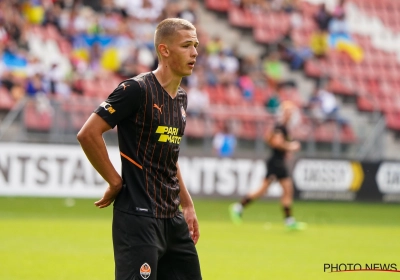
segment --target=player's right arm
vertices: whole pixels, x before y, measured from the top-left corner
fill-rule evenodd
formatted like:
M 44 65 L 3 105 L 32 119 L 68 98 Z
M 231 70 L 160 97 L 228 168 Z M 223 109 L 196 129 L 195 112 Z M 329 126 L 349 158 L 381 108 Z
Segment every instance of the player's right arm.
M 103 133 L 111 129 L 111 126 L 98 115 L 94 113 L 92 113 L 77 135 L 77 138 L 88 159 L 97 171 L 109 185 L 102 199 L 101 199 L 94 204 L 100 208 L 107 207 L 114 201 L 122 186 L 122 179 L 110 161 L 103 137 Z
M 298 151 L 300 148 L 300 143 L 297 141 L 287 141 L 284 136 L 282 132 L 279 130 L 274 130 L 274 131 L 267 133 L 266 138 L 265 136 L 268 145 L 273 148 L 287 152 L 291 152 Z
M 115 199 L 122 187 L 123 182 L 121 177 L 115 169 L 109 158 L 106 146 L 103 137 L 103 133 L 115 127 L 121 121 L 136 113 L 141 104 L 141 90 L 138 82 L 131 80 L 122 83 L 110 94 L 106 101 L 102 102 L 92 115 L 88 119 L 79 132 L 77 137 L 88 159 L 97 171 L 109 185 L 103 197 L 94 204 L 98 207 L 103 208 L 109 206 Z

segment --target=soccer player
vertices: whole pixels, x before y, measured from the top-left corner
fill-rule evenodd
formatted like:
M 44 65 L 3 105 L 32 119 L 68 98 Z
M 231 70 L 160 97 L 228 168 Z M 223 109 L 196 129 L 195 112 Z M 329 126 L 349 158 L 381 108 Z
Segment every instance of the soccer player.
M 256 190 L 246 195 L 240 202 L 230 205 L 230 214 L 232 221 L 236 224 L 240 224 L 242 221 L 242 215 L 245 207 L 255 200 L 262 196 L 268 189 L 270 185 L 274 180 L 278 180 L 283 190 L 283 194 L 281 198 L 281 202 L 285 219 L 285 224 L 288 229 L 303 229 L 306 225 L 303 223 L 297 222 L 292 215 L 293 191 L 293 185 L 287 166 L 287 159 L 291 153 L 298 151 L 301 147 L 299 141 L 292 141 L 288 129 L 289 123 L 295 108 L 293 104 L 289 102 L 283 102 L 281 106 L 281 120 L 276 124 L 272 133 L 266 133 L 265 139 L 267 143 L 272 149 L 272 156 L 266 161 L 267 173 L 260 187 Z
M 115 268 L 115 276 L 116 280 L 146 279 L 150 280 L 175 279 L 202 280 L 198 255 L 195 246 L 200 236 L 198 222 L 193 202 L 182 178 L 178 162 L 179 146 L 186 124 L 187 94 L 180 86 L 182 77 L 190 75 L 196 62 L 198 41 L 195 27 L 184 19 L 168 18 L 159 23 L 155 31 L 154 42 L 160 64 L 154 72 L 144 73 L 122 82 L 95 111 L 86 122 L 78 134 L 78 139 L 88 159 L 109 185 L 102 198 L 95 203 L 96 207 L 103 208 L 114 202 L 112 233 L 114 250 Z M 118 174 L 110 161 L 102 134 L 118 125 L 118 136 L 122 167 L 122 176 Z

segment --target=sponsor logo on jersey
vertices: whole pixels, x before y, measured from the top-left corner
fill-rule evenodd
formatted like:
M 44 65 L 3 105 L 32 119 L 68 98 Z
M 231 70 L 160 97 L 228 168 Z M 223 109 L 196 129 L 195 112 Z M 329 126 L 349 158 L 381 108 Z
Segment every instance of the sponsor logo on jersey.
M 99 105 L 102 107 L 111 114 L 115 113 L 117 111 L 111 106 L 112 105 L 106 102 L 103 102 Z
M 162 114 L 162 109 L 163 105 L 159 106 L 157 104 L 153 104 L 153 108 L 157 108 L 155 109 L 159 110 L 160 114 Z
M 148 212 L 149 210 L 145 208 L 136 207 L 136 211 L 141 212 Z
M 149 264 L 145 263 L 140 267 L 140 274 L 143 279 L 148 279 L 150 277 L 151 273 L 151 268 Z
M 180 144 L 181 138 L 183 137 L 178 136 L 178 133 L 179 129 L 174 127 L 162 126 L 158 126 L 156 132 L 154 133 L 160 134 L 159 140 L 157 141 L 167 143 L 165 142 L 176 144 Z

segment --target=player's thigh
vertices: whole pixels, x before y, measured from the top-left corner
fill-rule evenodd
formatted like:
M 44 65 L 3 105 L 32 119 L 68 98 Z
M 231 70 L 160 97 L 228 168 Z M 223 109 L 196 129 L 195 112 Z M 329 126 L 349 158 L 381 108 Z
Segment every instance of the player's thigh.
M 172 219 L 169 225 L 168 236 L 168 245 L 166 254 L 159 260 L 158 267 L 158 276 L 157 280 L 198 280 L 202 279 L 199 260 L 196 248 L 190 236 L 187 224 L 182 214 Z
M 129 214 L 114 210 L 113 225 L 113 238 L 115 269 L 115 280 L 138 280 L 140 279 L 157 280 L 157 268 L 158 260 L 162 247 L 162 241 L 157 233 L 158 227 L 157 220 L 152 218 L 138 216 Z

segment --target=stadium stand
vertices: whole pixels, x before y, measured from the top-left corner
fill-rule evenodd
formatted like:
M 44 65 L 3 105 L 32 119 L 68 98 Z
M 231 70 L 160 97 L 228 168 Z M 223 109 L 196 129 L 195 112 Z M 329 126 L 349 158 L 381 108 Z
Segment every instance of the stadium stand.
M 379 111 L 387 115 L 387 121 L 389 129 L 396 129 L 396 121 L 394 117 L 399 110 L 398 100 L 400 73 L 400 64 L 398 58 L 398 54 L 400 42 L 396 33 L 399 31 L 400 23 L 398 19 L 399 8 L 397 1 L 389 1 L 361 0 L 357 1 L 347 1 L 345 12 L 351 34 L 355 44 L 353 46 L 359 46 L 363 56 L 358 62 L 353 60 L 350 52 L 358 49 L 343 49 L 331 47 L 325 59 L 308 59 L 305 64 L 304 71 L 310 78 L 318 78 L 329 77 L 329 90 L 340 95 L 357 97 L 357 106 L 360 111 Z M 295 28 L 291 28 L 291 13 L 286 13 L 281 10 L 255 13 L 248 9 L 237 6 L 231 6 L 228 11 L 230 21 L 233 26 L 253 28 L 255 42 L 269 44 L 276 44 L 289 35 L 295 44 L 302 46 L 308 45 L 314 32 L 318 28 L 312 19 L 318 10 L 318 4 L 327 3 L 333 8 L 337 3 L 333 1 L 311 1 L 299 1 L 299 9 L 302 15 L 302 24 Z M 207 8 L 213 9 L 212 5 Z
M 0 110 L 9 110 L 21 97 L 12 87 L 25 87 L 33 73 L 41 72 L 43 85 L 41 91 L 34 92 L 30 98 L 35 98 L 37 92 L 45 94 L 52 104 L 60 104 L 63 113 L 74 111 L 71 124 L 74 130 L 78 129 L 93 109 L 92 105 L 106 97 L 121 80 L 143 71 L 150 71 L 156 63 L 151 44 L 150 32 L 159 19 L 169 16 L 176 16 L 186 8 L 177 2 L 161 1 L 166 4 L 163 9 L 143 10 L 148 18 L 142 18 L 130 8 L 118 6 L 110 0 L 103 10 L 68 5 L 72 1 L 41 1 L 46 5 L 37 5 L 27 0 L 19 10 L 2 2 L 1 21 L 8 23 L 0 29 L 4 69 L 11 69 L 16 77 L 24 82 L 11 82 L 11 87 L 2 86 L 0 92 Z M 349 0 L 346 4 L 345 14 L 352 44 L 330 47 L 324 57 L 300 56 L 305 65 L 299 67 L 311 79 L 329 79 L 327 89 L 336 94 L 355 98 L 358 110 L 368 112 L 379 111 L 386 115 L 388 128 L 400 131 L 397 117 L 400 111 L 399 90 L 400 71 L 399 56 L 394 47 L 398 42 L 399 23 L 398 18 L 399 9 L 395 1 Z M 257 139 L 257 128 L 269 126 L 274 115 L 265 110 L 265 104 L 274 93 L 263 73 L 251 70 L 252 66 L 246 65 L 246 57 L 240 57 L 220 42 L 215 42 L 199 27 L 199 36 L 204 44 L 199 49 L 199 56 L 194 77 L 187 79 L 186 88 L 196 87 L 199 80 L 206 82 L 210 105 L 205 118 L 191 118 L 197 129 L 188 129 L 187 136 L 197 138 L 203 136 L 202 131 L 217 131 L 223 122 L 232 121 L 239 139 Z M 228 22 L 234 27 L 252 30 L 255 42 L 275 47 L 281 44 L 286 47 L 291 45 L 295 54 L 300 55 L 297 48 L 308 48 L 317 28 L 314 18 L 321 2 L 317 0 L 303 1 L 293 1 L 293 5 L 264 7 L 239 1 L 217 1 L 205 0 L 204 4 L 210 10 L 226 14 Z M 297 133 L 299 138 L 306 141 L 311 132 L 318 142 L 331 142 L 334 122 L 327 122 L 315 128 L 306 112 L 301 112 L 302 130 Z M 42 120 L 40 113 L 29 105 L 25 109 L 25 125 L 31 130 L 49 130 L 52 123 L 44 118 L 43 124 L 39 124 Z M 291 86 L 279 88 L 279 100 L 292 100 L 301 107 L 306 106 L 297 88 Z M 341 129 L 340 140 L 343 144 L 356 142 L 357 138 L 350 124 Z M 254 84 L 248 92 L 239 86 L 239 77 L 243 74 L 249 74 Z M 234 110 L 244 113 L 230 115 L 222 112 Z M 327 1 L 329 8 L 335 8 L 337 1 Z M 382 30 L 380 37 L 386 44 L 378 43 L 377 33 Z M 367 17 L 374 17 L 368 23 Z M 373 24 L 374 28 L 365 27 Z M 262 65 L 254 67 L 261 69 Z

